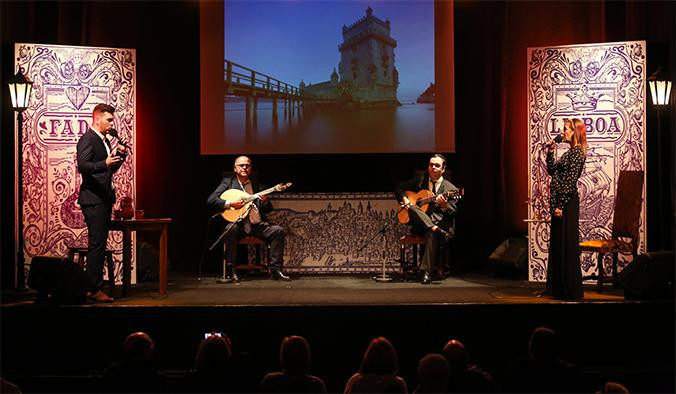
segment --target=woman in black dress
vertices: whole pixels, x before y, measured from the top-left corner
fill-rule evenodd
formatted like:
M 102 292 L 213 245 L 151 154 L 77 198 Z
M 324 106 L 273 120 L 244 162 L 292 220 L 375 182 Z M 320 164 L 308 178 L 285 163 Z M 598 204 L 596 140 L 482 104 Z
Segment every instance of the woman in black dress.
M 555 155 L 556 145 L 554 141 L 550 143 L 547 154 L 547 172 L 551 176 L 550 191 L 550 203 L 551 221 L 550 242 L 547 273 L 547 294 L 563 300 L 574 300 L 583 298 L 582 278 L 580 264 L 579 233 L 579 197 L 577 187 L 577 182 L 583 170 L 587 152 L 586 127 L 580 119 L 573 119 L 564 121 L 563 140 L 569 143 L 570 147 L 557 161 Z

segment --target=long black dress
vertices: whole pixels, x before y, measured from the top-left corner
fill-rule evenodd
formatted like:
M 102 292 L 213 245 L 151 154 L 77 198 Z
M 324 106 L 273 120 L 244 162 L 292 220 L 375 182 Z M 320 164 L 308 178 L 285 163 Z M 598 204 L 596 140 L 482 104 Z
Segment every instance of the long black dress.
M 577 189 L 577 182 L 583 170 L 585 161 L 585 154 L 580 146 L 576 146 L 564 153 L 559 160 L 555 160 L 553 152 L 547 152 L 547 170 L 552 179 L 550 185 L 550 210 L 552 215 L 547 273 L 547 293 L 558 299 L 571 300 L 583 298 L 582 278 L 580 266 L 579 227 L 579 197 Z M 554 211 L 557 207 L 563 211 L 563 217 L 554 217 Z

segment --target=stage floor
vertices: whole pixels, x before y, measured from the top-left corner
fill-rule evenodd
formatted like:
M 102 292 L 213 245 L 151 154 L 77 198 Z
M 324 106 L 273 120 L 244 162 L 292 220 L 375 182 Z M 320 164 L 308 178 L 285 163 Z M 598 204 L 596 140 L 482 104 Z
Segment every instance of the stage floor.
M 606 286 L 601 294 L 593 284 L 585 285 L 584 299 L 576 302 L 566 302 L 547 297 L 536 297 L 533 293 L 544 288 L 544 283 L 495 278 L 490 274 L 471 274 L 435 281 L 427 286 L 414 281 L 381 283 L 374 280 L 372 276 L 295 276 L 291 282 L 275 281 L 259 275 L 244 276 L 239 284 L 219 283 L 214 276 L 198 278 L 197 274 L 175 273 L 169 275 L 168 292 L 166 296 L 159 296 L 156 282 L 133 285 L 130 296 L 121 299 L 121 287 L 117 286 L 114 293 L 116 300 L 111 304 L 90 304 L 95 306 L 277 306 L 386 305 L 442 305 L 465 304 L 523 304 L 625 302 L 622 290 Z M 34 296 L 33 291 L 21 294 L 13 292 L 4 295 L 2 305 L 6 306 L 31 304 Z

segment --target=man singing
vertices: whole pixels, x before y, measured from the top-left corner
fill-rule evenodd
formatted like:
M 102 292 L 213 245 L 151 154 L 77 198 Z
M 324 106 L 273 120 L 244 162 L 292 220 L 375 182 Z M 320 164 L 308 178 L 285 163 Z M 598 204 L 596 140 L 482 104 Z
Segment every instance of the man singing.
M 97 104 L 93 110 L 92 126 L 82 135 L 77 144 L 77 166 L 82 178 L 78 199 L 84 216 L 88 231 L 87 273 L 91 281 L 90 288 L 87 294 L 90 299 L 96 302 L 110 302 L 114 300 L 101 291 L 105 252 L 111 218 L 112 208 L 115 201 L 115 192 L 112 182 L 112 176 L 121 166 L 126 156 L 125 147 L 121 144 L 112 147 L 107 137 L 108 132 L 112 129 L 115 109 L 111 106 L 106 104 Z

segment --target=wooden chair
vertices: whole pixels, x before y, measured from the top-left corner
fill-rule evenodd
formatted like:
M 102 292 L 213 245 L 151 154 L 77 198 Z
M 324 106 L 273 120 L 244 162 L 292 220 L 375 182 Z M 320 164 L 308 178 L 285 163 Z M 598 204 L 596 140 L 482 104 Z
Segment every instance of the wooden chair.
M 235 264 L 235 270 L 242 271 L 257 270 L 269 273 L 269 263 L 270 259 L 269 252 L 269 248 L 265 240 L 249 235 L 242 238 L 238 241 L 238 245 L 245 245 L 247 249 L 246 260 L 248 261 L 244 264 Z M 248 248 L 252 246 L 255 248 L 255 262 L 250 262 L 248 254 Z
M 114 267 L 113 252 L 110 250 L 106 250 L 104 255 L 105 257 L 105 263 L 107 268 L 108 274 L 109 295 L 113 297 L 113 291 L 115 287 L 115 272 Z M 88 247 L 69 247 L 68 257 L 72 261 L 76 263 L 84 270 L 86 266 L 86 256 L 88 251 Z M 77 255 L 77 259 L 75 258 Z
M 399 240 L 400 254 L 400 263 L 403 277 L 406 278 L 408 274 L 417 274 L 419 266 L 419 262 L 422 258 L 426 241 L 423 237 L 411 234 L 402 236 Z M 407 260 L 407 247 L 410 247 L 411 251 L 411 259 Z
M 631 254 L 636 259 L 639 240 L 639 224 L 641 209 L 644 175 L 644 171 L 621 171 L 618 180 L 617 191 L 615 197 L 614 214 L 611 239 L 594 239 L 579 243 L 581 252 L 597 253 L 597 273 L 583 277 L 583 280 L 596 279 L 598 291 L 602 291 L 604 282 L 612 282 L 616 285 L 618 253 Z M 612 276 L 607 276 L 603 265 L 604 257 L 607 253 L 612 253 Z M 620 238 L 629 238 L 628 242 Z

